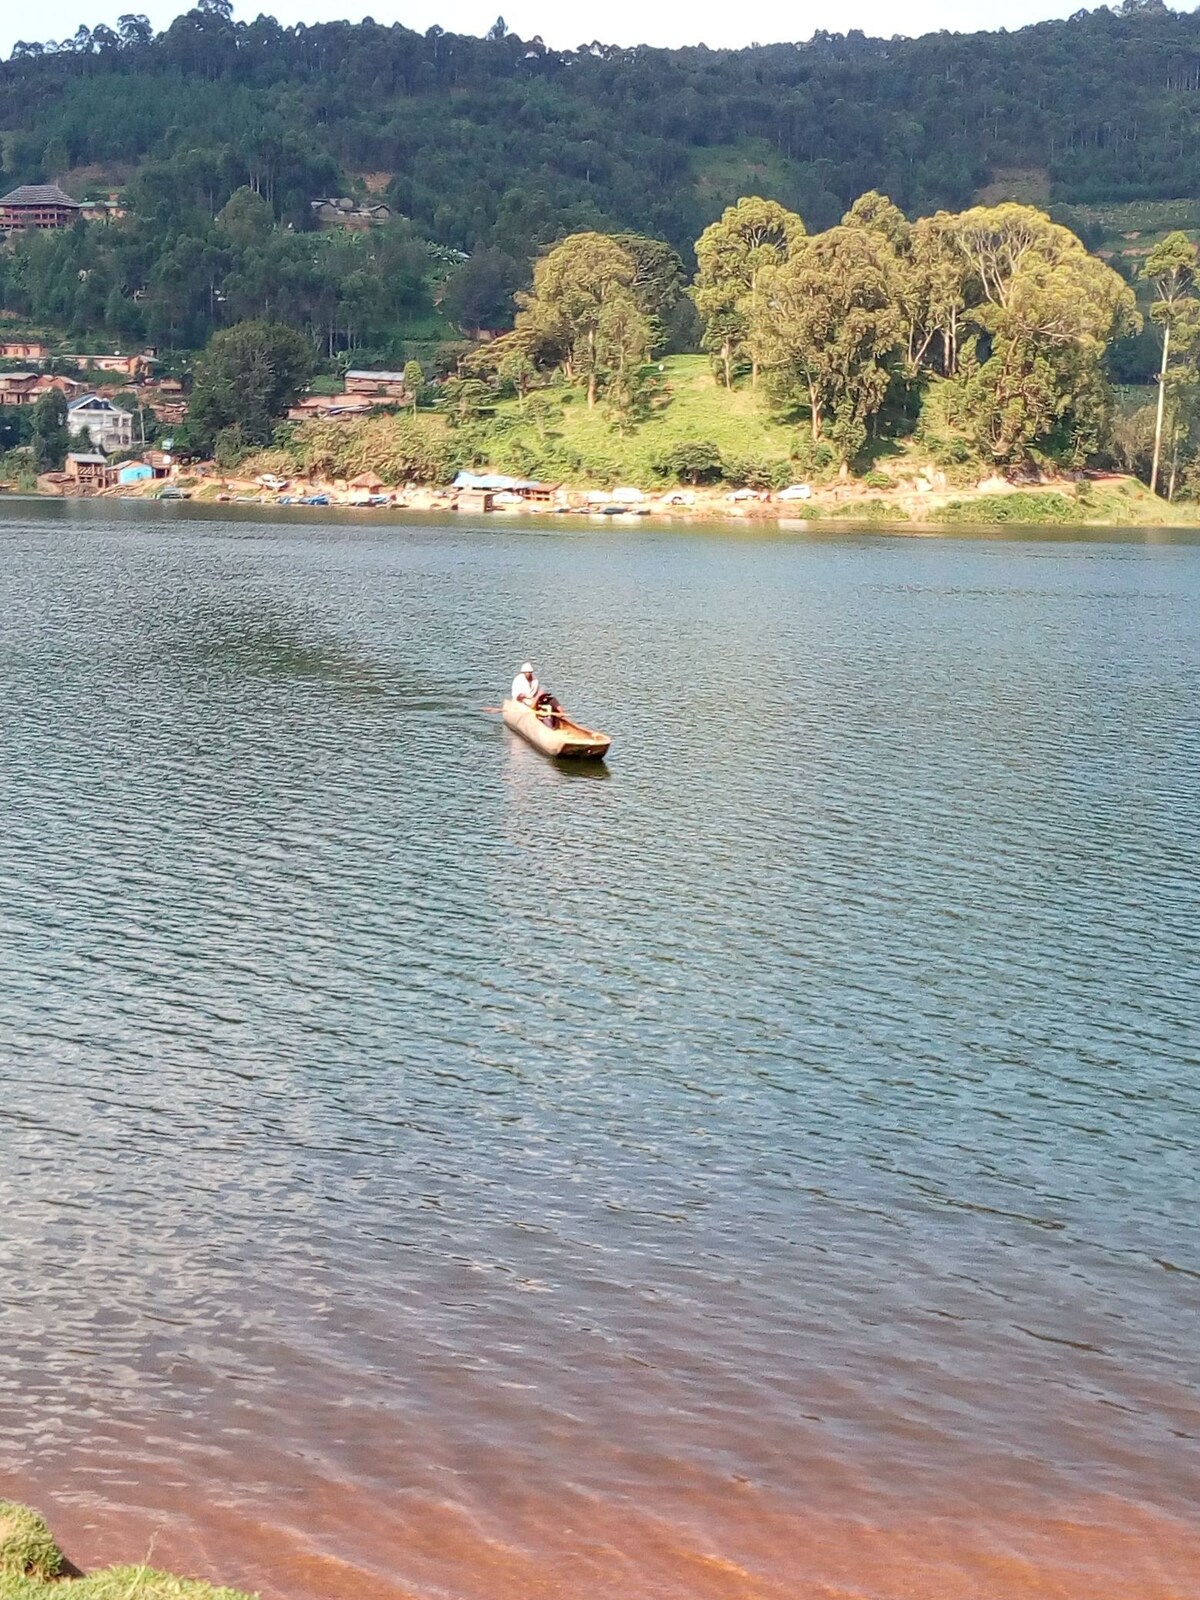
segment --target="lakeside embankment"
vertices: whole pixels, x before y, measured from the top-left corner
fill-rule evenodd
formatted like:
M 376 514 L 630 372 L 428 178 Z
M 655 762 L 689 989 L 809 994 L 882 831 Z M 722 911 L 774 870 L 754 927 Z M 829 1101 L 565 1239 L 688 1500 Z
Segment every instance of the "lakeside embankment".
M 283 479 L 274 474 L 223 472 L 210 462 L 197 467 L 174 469 L 168 481 L 96 491 L 62 482 L 39 482 L 39 492 L 49 497 L 115 501 L 153 501 L 166 489 L 201 503 L 229 502 L 273 506 L 330 505 L 353 509 L 505 515 L 581 515 L 604 521 L 656 516 L 687 521 L 876 523 L 889 526 L 1062 526 L 1067 527 L 1200 526 L 1200 507 L 1165 502 L 1134 477 L 1105 473 L 1028 483 L 990 476 L 970 486 L 942 487 L 933 476 L 901 481 L 885 491 L 854 478 L 811 488 L 805 498 L 789 498 L 770 491 L 729 491 L 721 486 L 688 488 L 677 485 L 651 491 L 616 486 L 607 491 L 561 485 L 492 492 L 410 483 L 392 485 L 370 471 L 349 479 L 321 474 Z
M 115 1566 L 84 1575 L 63 1553 L 44 1518 L 34 1510 L 14 1502 L 0 1501 L 0 1600 L 254 1600 L 244 1592 L 159 1571 L 147 1565 Z
M 951 385 L 933 386 L 911 437 L 888 441 L 855 476 L 772 411 L 761 393 L 744 384 L 726 391 L 703 356 L 671 356 L 661 361 L 656 404 L 634 430 L 621 434 L 601 406 L 590 410 L 579 393 L 564 385 L 492 402 L 485 418 L 461 420 L 442 403 L 426 408 L 282 423 L 273 443 L 237 461 L 181 462 L 159 451 L 142 463 L 115 464 L 82 483 L 94 463 L 39 477 L 36 488 L 45 495 L 144 500 L 170 490 L 200 501 L 228 499 L 266 505 L 323 504 L 429 512 L 572 514 L 627 518 L 651 514 L 688 521 L 821 521 L 897 525 L 1200 526 L 1200 507 L 1160 499 L 1137 477 L 1111 470 L 997 469 L 953 420 Z

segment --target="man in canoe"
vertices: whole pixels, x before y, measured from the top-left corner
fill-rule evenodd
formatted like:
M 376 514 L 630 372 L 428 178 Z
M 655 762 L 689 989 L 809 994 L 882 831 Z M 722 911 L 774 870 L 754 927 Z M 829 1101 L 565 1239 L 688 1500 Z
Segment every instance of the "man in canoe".
M 513 681 L 510 698 L 519 703 L 529 706 L 539 717 L 548 722 L 550 726 L 556 726 L 563 709 L 555 697 L 541 687 L 531 662 L 523 663 L 518 674 Z

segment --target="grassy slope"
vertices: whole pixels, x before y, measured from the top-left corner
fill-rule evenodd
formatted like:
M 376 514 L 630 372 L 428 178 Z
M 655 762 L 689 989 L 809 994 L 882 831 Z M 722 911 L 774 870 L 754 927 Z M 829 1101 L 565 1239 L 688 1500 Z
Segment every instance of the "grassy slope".
M 469 439 L 487 446 L 481 468 L 560 480 L 570 487 L 630 483 L 648 490 L 666 481 L 653 463 L 676 444 L 704 440 L 716 444 L 725 459 L 750 457 L 787 462 L 791 448 L 805 439 L 805 424 L 787 426 L 770 418 L 762 398 L 745 385 L 729 394 L 713 377 L 706 357 L 679 356 L 665 360 L 660 407 L 630 435 L 619 435 L 603 405 L 589 413 L 580 391 L 540 390 L 529 413 L 515 399 L 501 402 Z M 1115 478 L 1077 484 L 1070 482 L 1003 495 L 975 492 L 987 469 L 974 461 L 946 469 L 951 487 L 927 498 L 913 493 L 914 478 L 939 456 L 930 439 L 944 448 L 956 433 L 944 416 L 936 384 L 926 399 L 926 442 L 897 441 L 877 461 L 882 481 L 894 484 L 894 494 L 852 492 L 849 499 L 792 507 L 792 516 L 989 525 L 1016 524 L 1193 525 L 1200 521 L 1200 508 L 1165 505 L 1136 480 Z M 304 472 L 345 480 L 369 468 L 394 484 L 414 475 L 424 482 L 444 482 L 457 467 L 470 464 L 465 435 L 454 432 L 438 412 L 422 412 L 415 421 L 386 415 L 345 422 L 311 422 L 294 427 L 287 447 L 265 451 L 242 463 L 238 476 L 248 480 L 259 471 Z M 412 474 L 401 464 L 407 458 L 402 439 L 414 430 L 441 460 L 442 471 Z M 549 400 L 557 412 L 538 432 L 536 406 Z M 823 481 L 795 465 L 788 472 L 798 480 Z
M 551 424 L 544 442 L 515 399 L 498 404 L 494 419 L 500 426 L 490 465 L 502 470 L 515 461 L 514 444 L 543 452 L 546 443 L 581 462 L 583 476 L 611 482 L 612 477 L 647 485 L 655 480 L 654 462 L 677 444 L 711 440 L 726 458 L 753 456 L 785 461 L 799 437 L 798 429 L 772 420 L 758 396 L 746 386 L 728 393 L 713 376 L 707 356 L 679 356 L 664 358 L 660 392 L 651 415 L 627 436 L 617 433 L 607 409 L 601 405 L 589 412 L 583 395 L 577 391 L 552 391 L 553 399 L 562 403 L 562 417 Z

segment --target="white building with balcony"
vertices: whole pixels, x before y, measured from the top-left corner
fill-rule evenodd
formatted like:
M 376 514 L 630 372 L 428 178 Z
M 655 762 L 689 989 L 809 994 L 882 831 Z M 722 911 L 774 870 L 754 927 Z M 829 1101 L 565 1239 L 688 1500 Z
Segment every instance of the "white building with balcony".
M 118 451 L 130 449 L 133 442 L 133 414 L 117 406 L 108 398 L 93 393 L 84 395 L 68 405 L 68 426 L 72 433 L 87 432 L 94 447 L 110 455 Z

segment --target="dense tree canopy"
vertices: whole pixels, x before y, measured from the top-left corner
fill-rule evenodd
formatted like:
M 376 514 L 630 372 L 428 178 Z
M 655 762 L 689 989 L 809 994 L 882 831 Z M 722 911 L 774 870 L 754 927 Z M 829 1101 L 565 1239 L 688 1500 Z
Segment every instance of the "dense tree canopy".
M 184 449 L 204 454 L 226 452 L 233 456 L 246 445 L 263 444 L 270 440 L 276 419 L 300 394 L 312 374 L 312 353 L 308 343 L 289 327 L 262 322 L 243 322 L 215 335 L 198 363 L 189 414 L 180 441 Z
M 284 27 L 268 16 L 235 23 L 221 4 L 203 3 L 155 37 L 142 17 L 124 15 L 115 28 L 83 26 L 59 44 L 25 43 L 0 70 L 0 114 L 10 181 L 39 181 L 84 167 L 117 173 L 141 170 L 141 204 L 171 210 L 202 203 L 211 218 L 243 184 L 262 195 L 281 219 L 304 228 L 310 199 L 367 172 L 385 176 L 389 200 L 428 236 L 467 251 L 486 245 L 520 257 L 574 229 L 638 230 L 684 249 L 756 171 L 756 190 L 805 216 L 810 228 L 827 228 L 864 189 L 885 190 L 909 215 L 965 206 L 996 174 L 1031 169 L 1045 174 L 1050 198 L 1077 202 L 1192 193 L 1200 146 L 1194 99 L 1200 90 L 1200 17 L 1169 10 L 1158 0 L 1126 2 L 1013 32 L 871 39 L 856 31 L 742 50 L 587 47 L 565 52 L 494 29 L 486 39 L 365 22 Z

